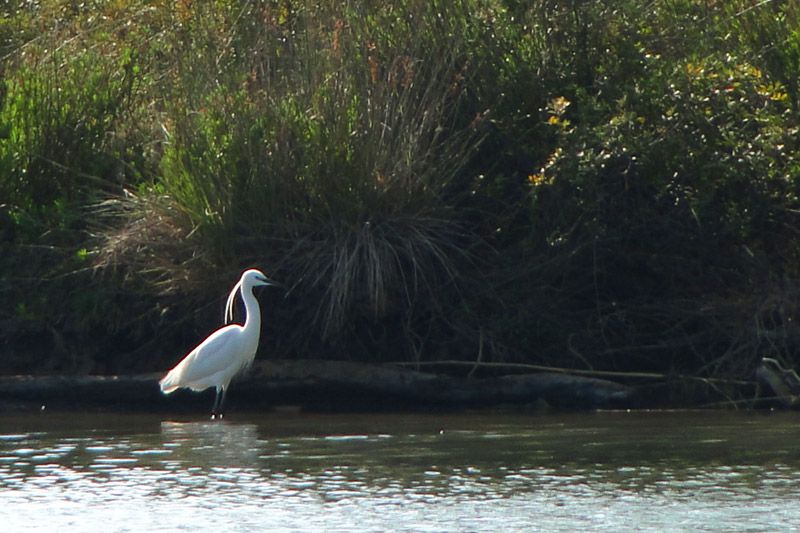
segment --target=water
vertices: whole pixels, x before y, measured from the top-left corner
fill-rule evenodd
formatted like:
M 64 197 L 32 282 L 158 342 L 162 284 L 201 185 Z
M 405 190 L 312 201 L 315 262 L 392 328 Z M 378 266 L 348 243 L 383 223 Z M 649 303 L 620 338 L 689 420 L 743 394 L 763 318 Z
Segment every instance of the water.
M 784 531 L 800 527 L 800 414 L 707 413 L 603 413 L 560 415 L 483 414 L 325 415 L 286 413 L 259 415 L 232 413 L 224 422 L 165 420 L 159 415 L 54 413 L 0 415 L 0 523 L 3 531 L 501 531 Z

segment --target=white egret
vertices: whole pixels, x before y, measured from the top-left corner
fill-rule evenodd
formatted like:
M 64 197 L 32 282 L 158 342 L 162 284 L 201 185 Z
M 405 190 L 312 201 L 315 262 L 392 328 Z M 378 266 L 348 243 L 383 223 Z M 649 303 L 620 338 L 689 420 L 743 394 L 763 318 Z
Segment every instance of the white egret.
M 211 387 L 216 387 L 216 395 L 211 416 L 221 418 L 226 392 L 233 377 L 250 366 L 254 359 L 259 341 L 261 320 L 259 304 L 253 293 L 253 287 L 269 285 L 279 285 L 255 268 L 244 272 L 228 296 L 225 313 L 224 326 L 213 333 L 187 355 L 159 381 L 161 391 L 166 395 L 180 388 L 188 388 L 194 391 L 201 391 Z M 236 293 L 240 291 L 245 307 L 246 315 L 244 325 L 232 324 Z

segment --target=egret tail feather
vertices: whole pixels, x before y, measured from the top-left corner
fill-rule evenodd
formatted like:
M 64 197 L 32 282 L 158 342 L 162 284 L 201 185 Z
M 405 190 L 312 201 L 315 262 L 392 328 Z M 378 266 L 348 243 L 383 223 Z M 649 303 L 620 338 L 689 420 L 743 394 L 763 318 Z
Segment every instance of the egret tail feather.
M 162 378 L 159 382 L 160 387 L 163 394 L 169 394 L 177 390 L 180 386 L 177 382 L 176 377 L 173 372 L 169 372 L 167 375 Z

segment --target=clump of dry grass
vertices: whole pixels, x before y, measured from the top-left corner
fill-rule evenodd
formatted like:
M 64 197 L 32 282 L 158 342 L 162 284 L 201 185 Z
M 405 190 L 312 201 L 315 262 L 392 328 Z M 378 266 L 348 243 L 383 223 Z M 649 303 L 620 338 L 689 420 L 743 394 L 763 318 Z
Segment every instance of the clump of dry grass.
M 129 192 L 123 197 L 105 201 L 96 208 L 100 220 L 105 219 L 106 224 L 101 233 L 94 264 L 96 269 L 111 271 L 119 271 L 128 276 L 135 274 L 145 279 L 163 296 L 187 291 L 189 287 L 186 282 L 192 277 L 193 267 L 204 259 L 201 249 L 192 246 L 190 227 L 178 217 L 167 198 L 154 196 L 140 197 Z
M 367 314 L 380 319 L 402 310 L 409 311 L 420 301 L 435 302 L 444 295 L 452 295 L 463 280 L 465 265 L 473 264 L 475 259 L 467 247 L 475 237 L 460 230 L 454 221 L 419 217 L 388 217 L 383 219 L 367 220 L 359 227 L 353 228 L 334 223 L 296 241 L 286 255 L 286 263 L 281 266 L 294 275 L 295 285 L 308 293 L 318 295 L 316 303 L 312 304 L 313 321 L 321 325 L 323 336 L 330 337 L 340 331 L 353 316 Z
M 389 23 L 405 26 L 421 20 L 417 34 L 396 26 L 389 35 L 369 21 L 378 8 L 361 7 L 360 11 L 321 5 L 288 13 L 280 20 L 265 15 L 267 24 L 257 28 L 248 22 L 254 13 L 224 14 L 221 26 L 182 44 L 184 50 L 217 49 L 222 59 L 204 79 L 189 62 L 172 74 L 178 100 L 167 106 L 164 121 L 164 154 L 158 178 L 150 190 L 104 204 L 116 222 L 103 231 L 96 265 L 101 268 L 124 268 L 126 275 L 144 279 L 158 295 L 168 297 L 178 293 L 213 294 L 222 279 L 234 279 L 239 268 L 257 264 L 290 286 L 292 298 L 275 311 L 304 325 L 291 352 L 308 348 L 309 339 L 344 346 L 350 324 L 365 320 L 379 323 L 391 317 L 408 329 L 420 302 L 457 297 L 464 273 L 473 260 L 471 249 L 480 239 L 467 229 L 465 211 L 459 211 L 469 164 L 483 138 L 485 114 L 464 119 L 465 80 L 472 72 L 462 49 L 463 37 L 439 26 L 444 23 L 431 13 L 408 21 L 404 12 L 383 13 Z M 274 48 L 276 34 L 284 44 Z

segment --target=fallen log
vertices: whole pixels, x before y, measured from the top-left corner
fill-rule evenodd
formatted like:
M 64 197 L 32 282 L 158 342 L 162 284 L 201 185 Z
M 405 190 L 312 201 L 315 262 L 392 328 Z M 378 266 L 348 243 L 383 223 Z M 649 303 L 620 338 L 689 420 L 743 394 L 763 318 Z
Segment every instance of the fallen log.
M 0 402 L 7 404 L 35 403 L 44 406 L 51 404 L 66 405 L 91 405 L 115 407 L 135 406 L 156 403 L 162 400 L 158 384 L 159 374 L 144 374 L 128 376 L 100 376 L 92 375 L 70 376 L 42 376 L 20 375 L 0 377 Z
M 286 395 L 285 400 L 324 409 L 327 401 L 344 402 L 357 406 L 361 401 L 379 402 L 388 407 L 393 403 L 407 407 L 418 405 L 426 406 L 465 407 L 531 404 L 542 401 L 557 408 L 587 409 L 621 407 L 632 394 L 633 388 L 607 380 L 551 373 L 523 374 L 481 379 L 460 378 L 395 367 L 333 361 L 286 361 L 258 361 L 247 377 L 236 387 L 240 390 L 263 394 L 269 392 Z M 308 392 L 318 397 L 309 397 Z
M 792 408 L 796 408 L 800 402 L 800 377 L 794 369 L 788 368 L 784 368 L 775 358 L 764 357 L 761 362 L 756 371 L 756 376 L 760 383 L 765 385 L 774 392 L 775 398 L 783 407 Z
M 267 360 L 256 362 L 249 372 L 234 382 L 228 398 L 230 410 L 258 409 L 286 405 L 315 410 L 365 410 L 386 409 L 494 407 L 505 405 L 545 404 L 560 409 L 633 408 L 635 388 L 603 379 L 555 373 L 534 373 L 478 379 L 455 377 L 395 367 L 346 362 L 311 360 Z M 210 406 L 213 390 L 199 395 L 184 390 L 166 397 L 161 394 L 157 383 L 161 373 L 128 376 L 0 376 L 0 403 L 7 407 L 19 404 L 50 406 L 90 406 L 115 409 L 126 408 L 163 410 L 205 409 L 206 400 Z

